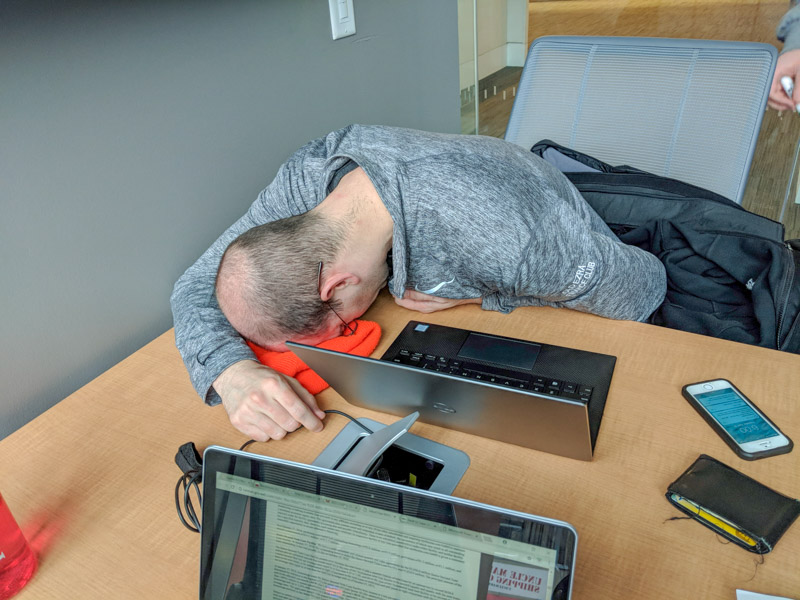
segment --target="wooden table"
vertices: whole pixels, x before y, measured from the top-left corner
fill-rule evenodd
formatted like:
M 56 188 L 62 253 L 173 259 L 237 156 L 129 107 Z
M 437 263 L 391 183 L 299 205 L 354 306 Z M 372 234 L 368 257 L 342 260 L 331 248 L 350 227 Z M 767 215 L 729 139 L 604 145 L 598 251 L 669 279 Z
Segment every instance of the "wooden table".
M 667 487 L 700 453 L 707 453 L 787 495 L 800 497 L 800 451 L 753 462 L 738 459 L 683 399 L 679 391 L 685 383 L 720 377 L 736 382 L 793 440 L 800 443 L 800 356 L 629 322 L 618 322 L 562 309 L 524 308 L 506 316 L 467 306 L 425 316 L 397 307 L 384 292 L 365 317 L 382 324 L 383 338 L 374 355 L 379 356 L 409 320 L 415 319 L 617 355 L 618 359 L 593 462 L 577 461 L 419 423 L 411 432 L 468 452 L 472 463 L 454 495 L 571 522 L 580 534 L 573 599 L 612 598 L 693 598 L 734 600 L 736 587 L 800 599 L 800 524 L 796 523 L 764 559 L 720 539 L 695 521 L 667 519 L 680 514 L 663 498 Z M 192 390 L 170 330 L 0 443 L 0 490 L 42 557 L 39 572 L 19 596 L 20 600 L 46 598 L 197 598 L 200 536 L 183 528 L 176 515 L 172 492 L 180 473 L 173 461 L 179 444 L 193 440 L 201 450 L 212 443 L 237 448 L 247 439 L 232 428 L 222 407 L 206 408 Z M 283 441 L 250 445 L 252 451 L 309 463 L 346 423 L 342 417 L 329 415 L 323 433 L 295 432 Z M 322 406 L 389 423 L 396 418 L 350 406 L 329 388 L 318 397 Z

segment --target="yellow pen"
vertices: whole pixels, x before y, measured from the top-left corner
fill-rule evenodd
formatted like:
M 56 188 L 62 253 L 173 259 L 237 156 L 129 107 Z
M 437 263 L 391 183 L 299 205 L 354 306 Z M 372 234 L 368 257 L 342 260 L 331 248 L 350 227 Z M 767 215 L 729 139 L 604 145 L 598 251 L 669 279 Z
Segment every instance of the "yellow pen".
M 686 508 L 695 514 L 701 519 L 710 523 L 728 533 L 736 537 L 752 547 L 757 546 L 757 542 L 753 539 L 717 515 L 703 509 L 691 501 L 674 493 L 672 493 L 670 498 L 678 504 Z

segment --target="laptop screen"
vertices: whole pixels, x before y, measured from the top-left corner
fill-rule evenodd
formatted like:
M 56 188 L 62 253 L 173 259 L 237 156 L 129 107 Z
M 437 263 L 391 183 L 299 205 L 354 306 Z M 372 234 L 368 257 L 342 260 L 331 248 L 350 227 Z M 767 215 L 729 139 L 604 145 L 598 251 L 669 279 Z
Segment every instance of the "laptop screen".
M 566 523 L 308 466 L 219 448 L 210 448 L 205 454 L 200 598 L 205 599 L 263 598 L 293 600 L 323 598 L 383 599 L 494 600 L 568 598 L 577 542 L 575 530 Z

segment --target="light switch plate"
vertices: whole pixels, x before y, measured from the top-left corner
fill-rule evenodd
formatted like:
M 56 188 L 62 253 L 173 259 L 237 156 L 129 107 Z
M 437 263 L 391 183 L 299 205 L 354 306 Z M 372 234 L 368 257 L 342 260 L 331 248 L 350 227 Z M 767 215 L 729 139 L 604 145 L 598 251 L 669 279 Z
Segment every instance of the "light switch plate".
M 353 0 L 329 0 L 329 5 L 332 33 L 332 37 L 334 40 L 353 35 L 356 33 L 355 19 L 353 8 Z

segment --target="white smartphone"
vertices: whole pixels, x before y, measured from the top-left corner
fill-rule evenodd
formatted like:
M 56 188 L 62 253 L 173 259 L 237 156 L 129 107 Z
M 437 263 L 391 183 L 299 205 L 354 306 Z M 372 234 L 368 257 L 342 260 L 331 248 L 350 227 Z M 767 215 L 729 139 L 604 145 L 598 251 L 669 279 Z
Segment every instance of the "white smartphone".
M 683 395 L 689 402 L 736 453 L 742 458 L 749 460 L 790 452 L 793 446 L 792 441 L 741 392 L 730 381 L 723 379 L 718 379 L 686 385 L 682 388 Z

